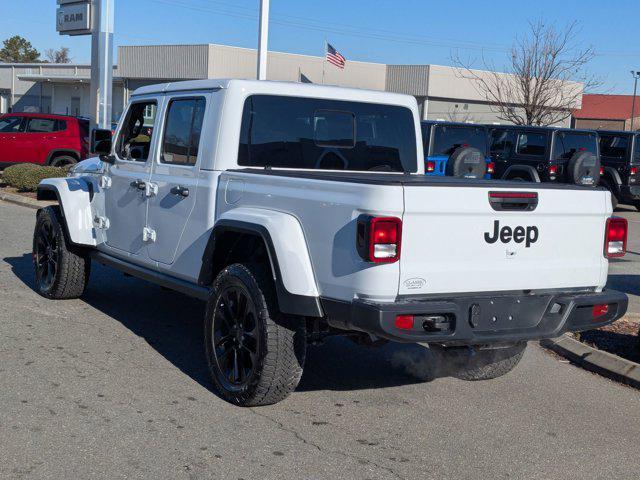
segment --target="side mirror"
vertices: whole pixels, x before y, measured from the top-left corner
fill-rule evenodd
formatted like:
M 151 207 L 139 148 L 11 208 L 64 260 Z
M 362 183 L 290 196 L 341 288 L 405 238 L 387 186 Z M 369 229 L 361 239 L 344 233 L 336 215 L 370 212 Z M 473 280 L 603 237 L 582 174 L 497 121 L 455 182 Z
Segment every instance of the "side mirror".
M 111 152 L 112 148 L 112 134 L 111 130 L 105 129 L 94 129 L 91 133 L 91 152 L 96 154 L 100 156 L 101 160 L 111 163 L 107 158 L 110 157 Z

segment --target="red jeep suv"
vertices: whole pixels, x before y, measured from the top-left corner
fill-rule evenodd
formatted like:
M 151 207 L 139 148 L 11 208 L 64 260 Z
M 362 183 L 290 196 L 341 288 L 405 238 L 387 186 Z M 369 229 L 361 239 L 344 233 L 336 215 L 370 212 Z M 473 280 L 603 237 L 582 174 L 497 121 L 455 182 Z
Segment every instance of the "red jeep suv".
M 19 163 L 32 163 L 55 166 L 62 166 L 75 163 L 86 158 L 89 153 L 89 121 L 74 117 L 57 115 L 33 113 L 8 113 L 0 116 L 0 168 Z

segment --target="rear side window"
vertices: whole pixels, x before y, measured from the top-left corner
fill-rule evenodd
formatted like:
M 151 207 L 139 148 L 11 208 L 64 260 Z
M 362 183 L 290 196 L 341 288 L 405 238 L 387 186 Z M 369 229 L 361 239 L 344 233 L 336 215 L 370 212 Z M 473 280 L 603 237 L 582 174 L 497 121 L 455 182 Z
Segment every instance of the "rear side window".
M 484 127 L 470 127 L 458 126 L 437 125 L 432 128 L 434 128 L 434 136 L 433 155 L 450 155 L 457 149 L 461 147 L 472 147 L 478 149 L 486 156 L 487 150 L 487 133 Z
M 59 125 L 60 122 L 54 119 L 42 118 L 30 118 L 27 122 L 27 127 L 25 131 L 35 133 L 49 133 L 54 132 L 60 130 Z
M 618 159 L 624 159 L 628 148 L 629 141 L 627 136 L 615 135 L 600 135 L 600 151 L 602 156 Z
M 568 160 L 573 157 L 576 153 L 587 151 L 597 155 L 598 150 L 597 145 L 597 138 L 595 133 L 581 133 L 559 132 L 555 135 L 554 146 L 554 155 L 556 160 Z
M 197 160 L 198 150 L 205 108 L 205 98 L 178 99 L 172 100 L 169 104 L 163 142 L 163 147 L 161 159 L 162 163 L 185 165 L 194 165 Z
M 238 158 L 239 165 L 246 166 L 363 171 L 415 172 L 417 168 L 415 126 L 411 110 L 403 107 L 386 105 L 319 99 L 263 95 L 254 95 L 246 99 L 244 107 Z
M 5 117 L 0 119 L 0 133 L 12 133 L 19 132 L 21 129 L 22 121 L 22 117 Z
M 521 155 L 536 156 L 541 157 L 545 155 L 545 153 L 547 142 L 547 135 L 543 133 L 529 132 L 518 133 L 518 138 L 516 148 L 516 152 Z

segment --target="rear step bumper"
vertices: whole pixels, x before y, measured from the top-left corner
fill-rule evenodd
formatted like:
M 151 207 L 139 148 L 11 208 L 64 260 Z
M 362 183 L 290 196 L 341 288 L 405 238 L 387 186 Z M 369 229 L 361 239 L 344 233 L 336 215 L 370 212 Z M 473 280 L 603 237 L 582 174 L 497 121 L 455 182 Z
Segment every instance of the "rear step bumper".
M 494 343 L 507 343 L 557 337 L 566 332 L 588 330 L 609 324 L 626 314 L 628 303 L 627 294 L 612 290 L 606 290 L 600 293 L 590 292 L 565 292 L 559 291 L 531 293 L 492 293 L 442 298 L 404 299 L 391 303 L 375 303 L 364 300 L 356 300 L 351 303 L 323 299 L 322 303 L 328 318 L 329 324 L 337 328 L 362 331 L 390 340 L 402 342 L 426 342 L 452 346 Z M 396 324 L 397 315 L 413 316 L 413 325 L 407 326 L 407 318 L 401 319 L 405 328 L 399 328 Z

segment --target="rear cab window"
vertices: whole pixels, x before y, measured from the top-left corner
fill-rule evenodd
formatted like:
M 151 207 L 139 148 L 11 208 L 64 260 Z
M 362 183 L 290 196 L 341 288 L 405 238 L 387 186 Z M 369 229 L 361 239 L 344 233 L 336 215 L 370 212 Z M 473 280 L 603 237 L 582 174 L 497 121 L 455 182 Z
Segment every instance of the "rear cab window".
M 252 95 L 246 99 L 243 112 L 238 159 L 238 164 L 242 166 L 330 170 L 409 172 L 417 172 L 416 140 L 413 114 L 410 109 L 399 106 L 321 99 L 267 95 Z
M 488 140 L 485 127 L 475 126 L 439 125 L 434 125 L 433 151 L 432 155 L 450 155 L 459 148 L 471 147 L 478 149 L 483 155 L 487 156 L 487 144 Z
M 555 134 L 553 149 L 554 155 L 554 159 L 558 161 L 566 161 L 570 159 L 577 153 L 583 152 L 587 151 L 596 155 L 598 154 L 598 142 L 596 133 L 579 133 L 559 131 Z

